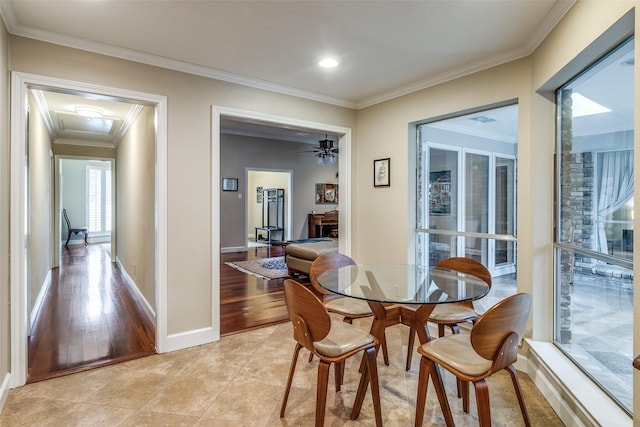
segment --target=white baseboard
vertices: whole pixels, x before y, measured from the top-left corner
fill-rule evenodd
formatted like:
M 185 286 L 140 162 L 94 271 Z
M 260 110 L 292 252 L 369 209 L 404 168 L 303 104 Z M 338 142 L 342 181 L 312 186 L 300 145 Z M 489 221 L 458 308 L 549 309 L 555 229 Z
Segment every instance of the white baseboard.
M 210 343 L 214 341 L 214 332 L 212 327 L 208 327 L 176 334 L 168 335 L 166 345 L 166 352 L 168 352 L 185 349 L 191 347 Z
M 35 302 L 31 310 L 30 321 L 30 326 L 29 330 L 32 329 L 42 307 L 44 299 L 49 291 L 49 288 L 51 284 L 51 270 L 49 270 L 41 287 Z
M 246 246 L 238 246 L 236 247 L 228 247 L 222 248 L 220 249 L 220 253 L 225 253 L 242 252 L 246 252 L 248 251 L 248 247 Z
M 126 270 L 121 263 L 119 259 L 116 256 L 116 264 L 124 278 L 125 282 L 129 288 L 132 296 L 138 305 L 143 308 L 145 314 L 151 323 L 156 327 L 156 314 L 154 309 L 149 303 L 133 280 L 129 275 Z
M 4 378 L 1 384 L 0 385 L 0 413 L 1 413 L 6 403 L 8 397 L 9 391 L 10 377 L 10 373 L 6 373 Z
M 526 339 L 530 349 L 525 371 L 530 377 L 542 393 L 565 425 L 569 427 L 602 426 L 631 427 L 634 421 L 607 395 L 551 343 Z

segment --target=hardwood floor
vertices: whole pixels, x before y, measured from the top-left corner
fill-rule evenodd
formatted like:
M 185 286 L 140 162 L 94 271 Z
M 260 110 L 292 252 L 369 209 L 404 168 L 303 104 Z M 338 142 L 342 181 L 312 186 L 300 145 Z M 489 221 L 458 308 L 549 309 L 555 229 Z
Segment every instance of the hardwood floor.
M 28 341 L 28 363 L 27 384 L 97 367 L 121 362 L 155 353 L 155 332 L 131 297 L 120 273 L 110 262 L 108 245 L 93 244 L 86 247 L 78 245 L 63 249 L 62 266 L 52 271 L 52 282 Z M 220 297 L 221 335 L 228 335 L 288 321 L 282 286 L 284 279 L 264 280 L 227 266 L 224 262 L 257 259 L 284 255 L 284 246 L 274 246 L 250 248 L 247 252 L 221 254 L 220 277 Z M 302 277 L 297 279 L 303 281 L 308 280 Z
M 60 267 L 52 270 L 52 281 L 28 341 L 28 365 L 27 382 L 29 383 L 149 355 L 155 353 L 155 331 L 131 296 L 122 276 L 110 259 L 108 244 L 91 244 L 86 247 L 82 245 L 72 246 L 68 249 L 62 248 L 62 261 Z
M 220 327 L 221 335 L 227 335 L 278 323 L 287 322 L 289 318 L 284 301 L 283 288 L 283 279 L 276 279 L 267 281 L 239 271 L 225 264 L 225 262 L 247 260 L 281 256 L 284 255 L 284 246 L 273 246 L 250 248 L 248 252 L 240 252 L 221 254 L 220 277 L 220 297 L 221 301 L 220 312 Z

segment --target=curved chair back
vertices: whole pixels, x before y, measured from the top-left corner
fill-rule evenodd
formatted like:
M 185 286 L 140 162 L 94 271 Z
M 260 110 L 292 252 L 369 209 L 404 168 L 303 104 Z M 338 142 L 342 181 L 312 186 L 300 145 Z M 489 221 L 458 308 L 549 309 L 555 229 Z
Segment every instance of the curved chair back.
M 63 215 L 67 225 L 67 226 L 70 231 L 71 227 L 70 220 L 69 221 L 66 209 L 63 209 Z
M 350 265 L 356 265 L 355 261 L 349 257 L 345 255 L 337 253 L 329 253 L 320 255 L 315 259 L 310 268 L 309 277 L 312 285 L 316 291 L 324 295 L 332 294 L 331 292 L 319 285 L 317 278 L 326 271 Z
M 300 344 L 309 350 L 313 352 L 313 342 L 322 340 L 328 334 L 331 327 L 331 321 L 329 315 L 321 301 L 308 289 L 302 284 L 292 279 L 284 279 L 284 292 L 287 309 L 294 328 L 294 339 Z
M 474 350 L 483 358 L 494 361 L 493 372 L 510 365 L 517 360 L 517 346 L 524 333 L 531 306 L 531 296 L 525 293 L 519 293 L 506 298 L 488 309 L 477 321 L 471 331 L 470 339 Z
M 444 268 L 457 271 L 475 276 L 483 280 L 491 287 L 492 282 L 490 273 L 484 265 L 477 261 L 471 258 L 461 257 L 452 257 L 443 260 L 434 265 L 438 268 Z

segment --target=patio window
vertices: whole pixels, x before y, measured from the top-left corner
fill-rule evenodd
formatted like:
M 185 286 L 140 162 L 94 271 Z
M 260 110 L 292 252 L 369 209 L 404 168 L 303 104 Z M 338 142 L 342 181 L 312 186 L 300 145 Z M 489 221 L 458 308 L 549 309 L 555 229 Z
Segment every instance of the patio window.
M 624 409 L 631 415 L 632 401 L 633 268 L 634 196 L 634 106 L 634 57 L 633 40 L 628 40 L 557 91 L 558 117 L 556 192 L 557 219 L 555 242 L 555 264 L 554 343 Z
M 432 266 L 444 258 L 459 256 L 472 258 L 484 264 L 492 273 L 493 285 L 490 295 L 477 302 L 481 312 L 500 299 L 516 292 L 516 169 L 518 106 L 513 104 L 422 124 L 417 127 L 416 232 L 416 263 Z

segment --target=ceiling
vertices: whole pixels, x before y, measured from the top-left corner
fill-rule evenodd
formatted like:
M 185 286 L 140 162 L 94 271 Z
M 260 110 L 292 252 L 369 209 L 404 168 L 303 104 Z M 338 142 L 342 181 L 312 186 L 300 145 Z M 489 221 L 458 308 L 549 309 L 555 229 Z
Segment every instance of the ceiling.
M 363 108 L 402 95 L 531 54 L 576 0 L 520 0 L 322 1 L 289 1 L 251 0 L 241 1 L 175 0 L 153 1 L 125 0 L 0 0 L 0 12 L 10 33 L 209 77 L 352 108 Z M 323 56 L 331 56 L 339 61 L 339 67 L 324 70 L 316 64 Z M 317 141 L 317 134 L 309 138 Z

